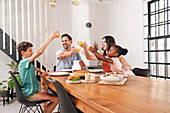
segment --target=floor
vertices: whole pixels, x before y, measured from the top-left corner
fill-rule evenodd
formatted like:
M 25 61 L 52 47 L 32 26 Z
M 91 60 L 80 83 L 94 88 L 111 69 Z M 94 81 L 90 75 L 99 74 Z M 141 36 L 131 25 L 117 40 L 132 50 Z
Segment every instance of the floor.
M 4 107 L 3 105 L 3 101 L 1 99 L 0 102 L 0 113 L 19 113 L 19 109 L 21 105 L 22 104 L 18 103 L 17 99 L 16 98 L 15 96 L 13 100 L 12 101 L 11 99 L 9 105 L 7 102 Z M 57 107 L 56 107 L 53 112 L 57 112 Z
M 15 97 L 12 101 L 11 99 L 9 105 L 7 102 L 4 107 L 3 104 L 2 99 L 0 102 L 0 112 L 3 113 L 18 113 L 19 111 L 20 105 L 16 99 Z

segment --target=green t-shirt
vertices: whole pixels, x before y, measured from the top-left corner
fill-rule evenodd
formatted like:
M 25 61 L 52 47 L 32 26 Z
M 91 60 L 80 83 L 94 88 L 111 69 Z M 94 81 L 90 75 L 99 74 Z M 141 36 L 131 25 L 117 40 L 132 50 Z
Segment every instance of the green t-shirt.
M 38 93 L 38 82 L 36 77 L 35 74 L 36 67 L 33 67 L 35 66 L 31 63 L 29 63 L 30 58 L 25 58 L 27 59 L 23 59 L 20 61 L 18 66 L 21 79 L 22 83 L 22 87 L 21 88 L 23 95 L 28 98 L 29 97 L 30 97 L 35 94 Z

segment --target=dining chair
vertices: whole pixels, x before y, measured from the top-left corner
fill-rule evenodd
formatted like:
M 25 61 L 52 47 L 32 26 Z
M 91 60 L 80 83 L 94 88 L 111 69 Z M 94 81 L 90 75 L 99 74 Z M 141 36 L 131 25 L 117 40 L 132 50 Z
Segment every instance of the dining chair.
M 58 95 L 60 107 L 60 113 L 78 113 L 74 105 L 73 104 L 73 103 L 70 98 L 64 87 L 60 82 L 56 81 L 53 82 L 53 83 L 56 89 Z
M 13 72 L 11 71 L 8 72 L 12 75 L 12 76 L 14 80 L 15 85 L 16 95 L 18 102 L 21 103 L 21 107 L 20 108 L 19 113 L 24 113 L 25 111 L 29 113 L 31 110 L 31 113 L 34 112 L 32 113 L 36 113 L 36 111 L 43 113 L 43 112 L 42 108 L 40 104 L 46 102 L 50 101 L 48 100 L 34 101 L 30 101 L 26 99 L 21 90 L 21 86 L 18 81 Z
M 136 75 L 139 76 L 147 77 L 150 77 L 150 70 L 149 69 L 135 68 L 131 71 Z
M 56 65 L 54 65 L 53 70 L 54 71 L 56 71 Z

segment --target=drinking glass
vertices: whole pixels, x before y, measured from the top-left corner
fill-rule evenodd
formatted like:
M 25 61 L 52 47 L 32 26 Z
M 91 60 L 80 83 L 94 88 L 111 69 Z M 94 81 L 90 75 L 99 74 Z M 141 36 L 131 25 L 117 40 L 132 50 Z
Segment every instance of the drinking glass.
M 87 48 L 89 50 L 92 48 L 90 47 L 94 47 L 94 43 L 93 42 L 89 42 Z
M 80 52 L 81 50 L 81 49 L 80 45 L 76 43 L 75 51 Z

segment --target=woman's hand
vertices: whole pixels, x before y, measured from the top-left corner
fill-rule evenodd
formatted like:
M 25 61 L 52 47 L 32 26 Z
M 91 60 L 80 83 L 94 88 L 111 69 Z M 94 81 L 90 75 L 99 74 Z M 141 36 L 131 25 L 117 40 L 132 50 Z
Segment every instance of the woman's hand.
M 91 46 L 87 49 L 93 53 L 97 52 L 95 48 Z
M 82 47 L 84 50 L 86 47 L 86 42 L 78 41 L 77 44 L 81 46 L 79 47 Z

